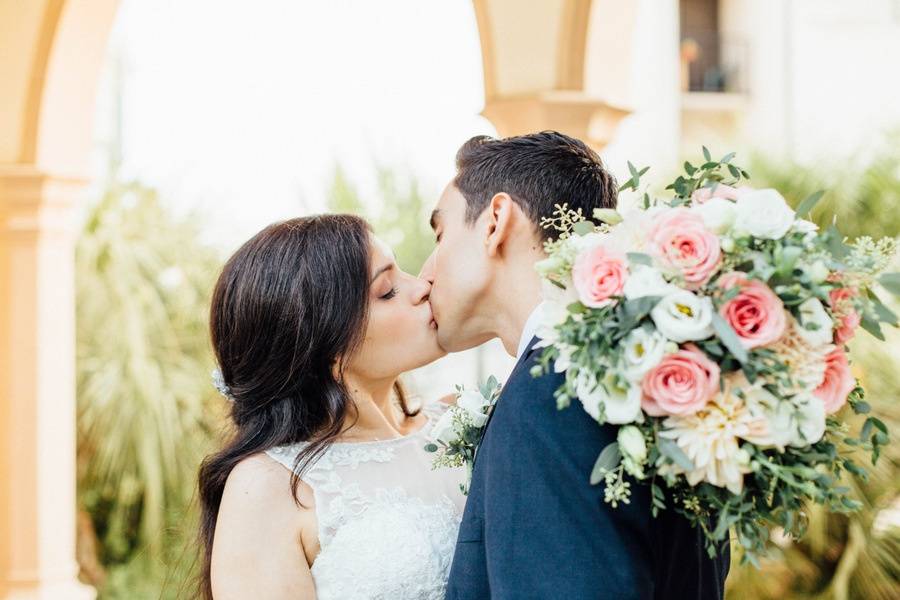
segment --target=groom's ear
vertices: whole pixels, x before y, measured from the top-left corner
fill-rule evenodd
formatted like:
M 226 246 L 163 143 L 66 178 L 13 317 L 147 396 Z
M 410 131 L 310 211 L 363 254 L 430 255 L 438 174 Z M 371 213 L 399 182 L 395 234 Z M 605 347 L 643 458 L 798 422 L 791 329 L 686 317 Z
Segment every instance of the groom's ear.
M 486 210 L 488 222 L 487 223 L 485 243 L 488 256 L 492 258 L 499 256 L 505 243 L 509 241 L 514 228 L 515 211 L 519 208 L 508 193 L 501 192 L 494 195 L 491 199 Z

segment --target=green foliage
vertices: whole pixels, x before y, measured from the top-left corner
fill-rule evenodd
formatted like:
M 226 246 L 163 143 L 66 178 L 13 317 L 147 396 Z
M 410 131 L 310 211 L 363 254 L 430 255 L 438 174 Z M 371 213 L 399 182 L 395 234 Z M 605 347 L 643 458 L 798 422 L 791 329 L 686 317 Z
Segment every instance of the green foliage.
M 105 583 L 97 580 L 103 598 L 158 598 L 172 562 L 178 568 L 169 578 L 184 581 L 196 551 L 186 549 L 195 533 L 192 499 L 198 462 L 210 447 L 218 400 L 208 380 L 212 364 L 206 328 L 210 288 L 222 262 L 216 252 L 199 244 L 197 220 L 176 221 L 166 211 L 153 191 L 136 184 L 114 185 L 88 213 L 77 247 L 76 262 L 77 310 L 78 502 L 89 514 L 93 530 L 79 532 L 83 536 L 96 537 L 99 562 L 105 570 Z M 165 597 L 178 591 L 175 582 L 165 588 Z
M 377 197 L 370 203 L 364 202 L 353 183 L 349 180 L 341 167 L 336 166 L 328 196 L 328 209 L 333 212 L 357 214 L 368 219 L 379 237 L 394 249 L 400 268 L 412 274 L 417 274 L 434 247 L 434 237 L 428 225 L 432 202 L 423 196 L 419 182 L 414 176 L 404 176 L 389 168 L 380 165 L 376 171 L 378 185 Z
M 827 190 L 812 212 L 812 220 L 824 227 L 830 226 L 833 214 L 842 234 L 852 238 L 866 235 L 875 238 L 900 236 L 900 136 L 898 132 L 880 144 L 873 144 L 878 154 L 868 158 L 855 159 L 829 165 L 820 163 L 810 166 L 803 166 L 788 162 L 771 160 L 758 156 L 754 157 L 749 170 L 753 177 L 749 184 L 756 188 L 771 187 L 779 190 L 792 205 L 799 207 L 801 201 L 819 190 Z

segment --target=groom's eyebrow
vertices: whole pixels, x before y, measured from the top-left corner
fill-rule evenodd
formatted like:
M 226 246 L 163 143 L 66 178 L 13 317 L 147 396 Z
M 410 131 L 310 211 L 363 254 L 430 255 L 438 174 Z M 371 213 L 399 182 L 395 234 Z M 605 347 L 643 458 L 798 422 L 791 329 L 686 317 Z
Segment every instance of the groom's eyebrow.
M 438 223 L 440 216 L 440 211 L 436 208 L 431 215 L 430 221 L 430 225 L 433 230 L 437 228 Z

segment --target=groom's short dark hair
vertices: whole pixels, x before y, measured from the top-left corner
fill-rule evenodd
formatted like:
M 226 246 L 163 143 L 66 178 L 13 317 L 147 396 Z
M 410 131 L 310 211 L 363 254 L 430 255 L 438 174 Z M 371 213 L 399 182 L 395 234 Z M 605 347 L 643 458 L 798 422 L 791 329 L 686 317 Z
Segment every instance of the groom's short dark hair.
M 532 221 L 543 239 L 552 238 L 554 231 L 540 227 L 542 218 L 552 217 L 556 204 L 567 203 L 571 210 L 580 210 L 590 219 L 595 208 L 616 208 L 618 187 L 615 179 L 605 168 L 598 154 L 581 141 L 553 130 L 502 139 L 480 136 L 469 139 L 459 150 L 456 157 L 457 173 L 454 183 L 466 200 L 466 223 L 475 223 L 496 193 L 506 192 L 519 205 Z

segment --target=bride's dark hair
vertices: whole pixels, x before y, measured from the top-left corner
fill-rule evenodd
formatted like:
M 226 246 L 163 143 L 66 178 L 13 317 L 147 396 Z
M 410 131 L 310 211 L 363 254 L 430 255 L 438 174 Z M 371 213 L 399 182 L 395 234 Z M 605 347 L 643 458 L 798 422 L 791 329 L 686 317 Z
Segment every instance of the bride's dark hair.
M 291 479 L 291 493 L 298 504 L 297 488 L 299 476 L 339 435 L 348 417 L 356 418 L 354 406 L 342 379 L 345 362 L 359 346 L 366 330 L 370 284 L 370 228 L 363 219 L 350 215 L 323 215 L 290 220 L 269 226 L 243 245 L 227 262 L 215 286 L 211 302 L 210 325 L 212 344 L 225 384 L 230 389 L 233 432 L 221 450 L 205 458 L 199 470 L 200 526 L 199 536 L 203 549 L 200 596 L 212 600 L 210 569 L 215 526 L 226 480 L 234 467 L 245 458 L 277 446 L 310 442 L 299 455 Z M 413 416 L 398 385 L 397 394 L 403 413 Z

